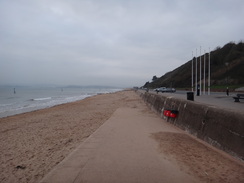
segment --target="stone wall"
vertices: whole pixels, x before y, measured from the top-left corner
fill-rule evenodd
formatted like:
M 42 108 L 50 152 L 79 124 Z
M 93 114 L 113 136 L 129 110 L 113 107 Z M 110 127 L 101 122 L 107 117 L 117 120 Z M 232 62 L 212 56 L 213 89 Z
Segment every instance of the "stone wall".
M 178 110 L 179 112 L 177 118 L 167 118 L 166 120 L 171 123 L 190 133 L 199 138 L 220 149 L 225 151 L 232 155 L 244 160 L 244 114 L 240 113 L 230 110 L 223 109 L 216 107 L 206 105 L 187 100 L 173 98 L 146 92 L 139 94 L 149 106 L 162 117 L 164 109 Z

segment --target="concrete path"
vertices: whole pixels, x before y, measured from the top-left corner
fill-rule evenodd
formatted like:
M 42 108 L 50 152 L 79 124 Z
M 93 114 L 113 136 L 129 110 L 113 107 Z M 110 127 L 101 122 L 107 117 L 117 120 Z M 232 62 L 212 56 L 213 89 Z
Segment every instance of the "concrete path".
M 104 183 L 124 182 L 122 183 L 138 182 L 142 183 L 155 182 L 169 182 L 173 183 L 184 182 L 201 182 L 194 177 L 183 171 L 181 167 L 175 162 L 169 159 L 160 153 L 158 148 L 158 144 L 151 136 L 153 133 L 164 132 L 185 133 L 161 119 L 155 114 L 149 110 L 146 106 L 142 105 L 143 106 L 120 108 L 93 134 L 85 141 L 73 152 L 52 170 L 40 183 L 81 183 L 86 182 L 91 183 L 95 182 Z
M 233 97 L 237 95 L 232 93 L 228 96 L 227 96 L 223 93 L 219 93 L 215 92 L 210 95 L 206 95 L 196 96 L 194 94 L 194 102 L 205 104 L 218 107 L 220 108 L 237 111 L 243 113 L 244 113 L 244 100 L 240 100 L 240 102 L 234 102 L 234 101 Z M 181 99 L 187 99 L 187 95 L 186 92 L 182 94 L 181 92 L 180 94 L 176 92 L 177 93 L 158 93 L 158 95 L 168 96 L 169 97 L 173 97 Z M 152 93 L 156 94 L 156 92 L 152 91 L 149 92 Z M 145 92 L 144 90 L 143 92 Z

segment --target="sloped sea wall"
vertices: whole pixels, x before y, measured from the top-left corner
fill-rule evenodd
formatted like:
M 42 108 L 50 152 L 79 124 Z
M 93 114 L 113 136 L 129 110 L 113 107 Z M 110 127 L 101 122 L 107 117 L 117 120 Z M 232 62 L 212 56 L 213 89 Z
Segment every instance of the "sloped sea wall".
M 153 110 L 163 117 L 163 111 L 166 109 L 177 110 L 178 114 L 177 118 L 167 118 L 167 121 L 190 133 L 199 138 L 220 149 L 225 151 L 230 154 L 243 160 L 244 160 L 244 114 L 242 113 L 203 104 L 192 101 L 159 95 L 153 93 L 145 92 L 138 92 L 143 99 L 151 108 Z

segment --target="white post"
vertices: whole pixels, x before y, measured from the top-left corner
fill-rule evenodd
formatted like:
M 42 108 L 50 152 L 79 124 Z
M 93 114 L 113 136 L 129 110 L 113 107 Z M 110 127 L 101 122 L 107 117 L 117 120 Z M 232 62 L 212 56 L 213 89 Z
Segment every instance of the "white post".
M 209 49 L 209 62 L 208 75 L 208 95 L 210 95 L 210 47 Z
M 200 95 L 201 97 L 202 89 L 201 82 L 202 78 L 202 74 L 201 61 L 201 45 L 200 47 L 200 71 L 199 75 L 201 76 L 199 76 L 200 84 L 199 82 L 200 86 Z
M 197 47 L 196 50 L 196 67 L 195 80 L 195 90 L 197 96 Z
M 194 59 L 193 54 L 193 50 L 192 53 L 192 93 L 194 89 L 193 87 L 194 83 L 193 78 L 194 80 L 193 76 L 194 78 L 193 73 L 193 64 L 194 60 L 193 57 Z
M 206 75 L 205 74 L 205 69 L 206 55 L 206 51 L 204 49 L 204 80 L 203 93 L 205 96 L 205 88 L 206 90 L 205 85 L 205 81 L 206 83 L 205 79 Z

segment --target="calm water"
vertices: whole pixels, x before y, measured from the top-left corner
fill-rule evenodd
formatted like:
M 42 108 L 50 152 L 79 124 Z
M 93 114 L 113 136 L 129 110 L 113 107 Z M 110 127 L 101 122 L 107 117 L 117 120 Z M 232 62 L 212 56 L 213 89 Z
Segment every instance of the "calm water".
M 0 118 L 17 114 L 45 108 L 53 106 L 60 104 L 81 100 L 87 97 L 96 95 L 102 93 L 107 93 L 116 92 L 122 89 L 112 88 L 70 88 L 66 87 L 62 88 L 58 87 L 16 87 L 15 89 L 12 87 L 0 87 Z

